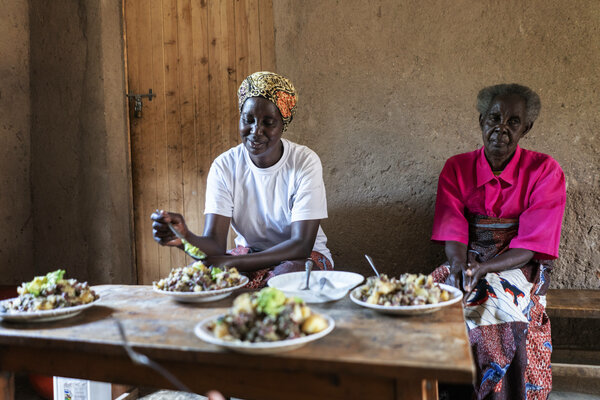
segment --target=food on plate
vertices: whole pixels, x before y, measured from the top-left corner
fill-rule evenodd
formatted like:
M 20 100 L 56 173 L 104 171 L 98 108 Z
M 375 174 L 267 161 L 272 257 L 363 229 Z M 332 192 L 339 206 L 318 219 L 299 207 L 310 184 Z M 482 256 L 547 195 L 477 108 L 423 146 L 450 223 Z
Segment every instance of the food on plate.
M 70 307 L 89 303 L 95 300 L 99 297 L 89 286 L 86 282 L 79 282 L 75 279 L 64 279 L 65 270 L 60 269 L 49 273 L 44 276 L 36 276 L 32 281 L 23 283 L 17 290 L 19 297 L 3 302 L 0 306 L 0 312 L 30 312 Z
M 153 283 L 155 287 L 161 290 L 176 292 L 199 292 L 223 289 L 239 285 L 241 283 L 242 277 L 239 273 L 236 268 L 205 266 L 200 260 L 188 266 L 172 269 L 168 277 Z
M 386 274 L 381 274 L 380 277 L 369 277 L 366 283 L 356 289 L 353 293 L 358 300 L 371 304 L 386 306 L 403 306 L 433 304 L 450 300 L 450 293 L 434 283 L 431 275 L 415 274 L 410 274 L 406 273 L 401 275 L 397 278 L 388 278 Z
M 233 305 L 226 314 L 209 324 L 208 328 L 216 338 L 231 341 L 258 342 L 270 342 L 297 338 L 320 332 L 328 327 L 328 321 L 320 315 L 313 313 L 309 307 L 305 305 L 304 301 L 296 297 L 287 297 L 277 289 L 268 287 L 253 293 L 243 293 L 235 299 Z

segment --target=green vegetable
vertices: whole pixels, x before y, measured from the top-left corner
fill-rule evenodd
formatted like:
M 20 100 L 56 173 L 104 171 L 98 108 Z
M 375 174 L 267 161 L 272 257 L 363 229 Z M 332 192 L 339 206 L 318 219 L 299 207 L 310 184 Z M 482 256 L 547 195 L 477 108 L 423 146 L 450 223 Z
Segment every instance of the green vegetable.
M 37 276 L 31 281 L 23 284 L 27 293 L 33 294 L 34 296 L 38 296 L 43 290 L 49 287 L 53 286 L 58 282 L 62 280 L 65 273 L 65 270 L 60 269 L 49 273 L 44 276 Z
M 261 290 L 257 293 L 257 311 L 268 314 L 268 315 L 275 316 L 283 310 L 286 299 L 284 293 L 279 290 L 274 288 L 269 287 Z
M 206 254 L 198 248 L 193 245 L 184 239 L 181 239 L 182 242 L 184 246 L 184 250 L 186 253 L 194 258 L 199 259 L 204 259 L 206 258 Z
M 216 279 L 218 274 L 223 273 L 221 272 L 225 271 L 217 267 L 213 267 L 211 270 L 211 275 L 212 279 Z

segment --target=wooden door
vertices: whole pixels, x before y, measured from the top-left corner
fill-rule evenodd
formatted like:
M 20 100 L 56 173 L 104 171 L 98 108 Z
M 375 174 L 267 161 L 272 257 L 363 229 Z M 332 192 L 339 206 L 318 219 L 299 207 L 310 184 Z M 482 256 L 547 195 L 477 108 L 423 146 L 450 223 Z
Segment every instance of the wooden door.
M 179 250 L 161 247 L 153 240 L 150 216 L 155 209 L 165 209 L 183 214 L 191 230 L 198 234 L 202 234 L 206 178 L 213 158 L 239 143 L 237 98 L 236 91 L 242 80 L 250 73 L 262 70 L 275 70 L 272 0 L 123 0 L 128 93 L 146 94 L 150 88 L 155 95 L 151 101 L 143 97 L 142 118 L 134 117 L 134 103 L 130 100 L 130 133 L 135 243 L 138 283 L 147 284 L 168 274 L 171 268 L 188 264 L 191 260 Z

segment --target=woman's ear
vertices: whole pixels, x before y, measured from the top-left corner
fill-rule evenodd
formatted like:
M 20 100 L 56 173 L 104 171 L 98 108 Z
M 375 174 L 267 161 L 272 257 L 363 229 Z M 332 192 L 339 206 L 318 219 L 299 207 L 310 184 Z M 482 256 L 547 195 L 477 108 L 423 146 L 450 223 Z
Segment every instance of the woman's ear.
M 479 123 L 481 128 L 483 128 L 483 116 L 481 113 L 479 116 Z
M 521 137 L 525 136 L 531 129 L 533 126 L 534 122 L 529 122 L 531 123 L 528 123 L 525 129 L 521 135 Z

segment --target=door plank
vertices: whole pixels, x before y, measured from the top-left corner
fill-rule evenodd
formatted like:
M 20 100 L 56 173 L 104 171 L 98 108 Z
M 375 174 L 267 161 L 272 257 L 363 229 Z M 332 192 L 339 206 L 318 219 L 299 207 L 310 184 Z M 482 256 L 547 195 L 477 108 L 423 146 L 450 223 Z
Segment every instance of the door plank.
M 194 59 L 193 46 L 194 42 L 192 12 L 192 4 L 190 0 L 179 0 L 177 9 L 178 17 L 178 47 L 179 69 L 179 85 L 180 119 L 182 165 L 183 207 L 180 211 L 184 215 L 188 227 L 194 232 L 199 232 L 198 209 L 197 199 L 198 185 L 195 172 L 198 168 L 196 150 L 196 132 L 194 112 Z M 189 259 L 183 262 L 188 263 L 193 260 Z
M 263 70 L 261 64 L 261 55 L 260 32 L 259 0 L 246 0 L 246 9 L 248 20 L 248 35 L 246 40 L 248 41 L 248 69 L 246 75 Z
M 226 55 L 227 65 L 226 69 L 227 75 L 227 90 L 226 94 L 228 101 L 228 110 L 226 114 L 226 121 L 227 130 L 226 132 L 228 139 L 225 150 L 235 146 L 240 142 L 238 131 L 239 116 L 237 102 L 237 91 L 238 85 L 236 71 L 237 64 L 236 61 L 236 39 L 235 6 L 234 1 L 227 1 L 226 4 L 227 44 L 227 51 Z
M 179 78 L 180 61 L 179 57 L 177 28 L 179 23 L 177 12 L 177 0 L 163 0 L 163 27 L 165 64 L 164 68 L 165 78 L 166 135 L 167 139 L 166 151 L 167 155 L 167 165 L 162 167 L 167 167 L 168 207 L 170 211 L 182 212 L 183 204 L 183 195 L 182 180 L 183 176 L 182 161 L 182 149 L 180 95 Z M 184 265 L 184 256 L 183 252 L 173 249 L 170 253 L 170 263 L 166 265 L 160 264 L 160 276 L 166 276 L 172 268 Z
M 211 162 L 210 123 L 209 63 L 209 56 L 208 43 L 209 39 L 208 30 L 208 8 L 205 0 L 192 0 L 192 22 L 193 47 L 192 52 L 194 63 L 193 80 L 194 102 L 194 113 L 196 134 L 193 145 L 196 156 L 196 170 L 191 173 L 191 178 L 197 182 L 197 194 L 196 213 L 197 217 L 196 234 L 202 233 L 205 218 L 203 213 L 204 209 L 206 181 Z
M 132 140 L 132 147 L 137 150 L 132 153 L 134 166 L 133 170 L 134 212 L 136 244 L 136 251 L 138 266 L 138 280 L 146 280 L 145 274 L 151 270 L 147 271 L 139 265 L 151 264 L 156 258 L 158 253 L 151 236 L 151 223 L 146 212 L 154 206 L 156 199 L 156 180 L 152 172 L 155 168 L 154 145 L 155 128 L 152 119 L 155 113 L 152 103 L 143 98 L 142 118 L 136 118 L 130 112 L 130 120 Z M 130 70 L 137 71 L 137 74 L 129 74 L 130 79 L 129 88 L 130 92 L 141 94 L 153 87 L 152 74 L 145 71 L 152 71 L 151 59 L 149 56 L 152 52 L 151 44 L 142 34 L 142 27 L 151 26 L 151 16 L 149 10 L 138 2 L 133 1 L 128 3 L 128 8 L 134 15 L 128 22 L 128 29 L 136 33 L 128 48 Z M 130 106 L 133 106 L 133 102 L 129 102 Z
M 274 29 L 272 5 L 272 0 L 259 0 L 260 28 L 260 42 L 261 66 L 262 70 L 271 71 L 275 71 L 275 46 Z
M 167 127 L 166 114 L 166 92 L 164 67 L 165 63 L 163 28 L 163 10 L 161 1 L 150 2 L 151 17 L 150 34 L 150 40 L 152 44 L 152 50 L 151 54 L 152 66 L 148 72 L 152 77 L 154 89 L 157 93 L 157 98 L 152 100 L 154 114 L 148 118 L 154 132 L 152 144 L 152 151 L 148 152 L 148 156 L 154 158 L 154 170 L 147 172 L 153 175 L 155 188 L 154 203 L 149 211 L 156 209 L 163 210 L 169 210 L 168 174 L 167 167 L 167 142 L 166 131 Z M 145 239 L 152 232 L 150 227 L 148 232 L 143 232 L 144 238 L 157 254 L 153 258 L 149 256 L 145 263 L 137 267 L 144 270 L 143 279 L 139 283 L 148 284 L 162 276 L 160 266 L 170 264 L 170 250 L 157 245 L 151 238 Z
M 209 122 L 210 120 L 211 159 L 214 160 L 221 152 L 222 147 L 221 142 L 221 138 L 223 134 L 223 124 L 222 119 L 224 98 L 222 99 L 224 82 L 222 80 L 219 73 L 223 68 L 220 56 L 222 44 L 221 21 L 221 11 L 220 2 L 208 2 L 208 9 L 209 49 L 209 69 L 210 111 Z

